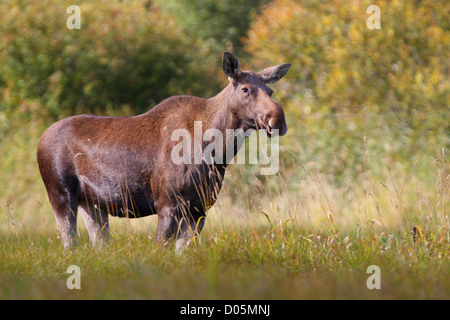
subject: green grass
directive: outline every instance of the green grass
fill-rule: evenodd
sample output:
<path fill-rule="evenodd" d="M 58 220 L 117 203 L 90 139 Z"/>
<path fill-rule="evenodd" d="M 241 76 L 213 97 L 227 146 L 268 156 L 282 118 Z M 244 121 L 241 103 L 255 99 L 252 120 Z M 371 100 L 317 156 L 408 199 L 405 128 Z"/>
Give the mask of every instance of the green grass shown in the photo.
<path fill-rule="evenodd" d="M 152 239 L 155 219 L 143 225 L 150 231 L 140 230 L 139 226 L 132 226 L 118 219 L 112 221 L 112 238 L 109 244 L 100 249 L 90 248 L 85 230 L 80 231 L 80 244 L 74 251 L 64 251 L 55 232 L 23 230 L 19 227 L 11 227 L 9 234 L 3 234 L 0 243 L 0 299 L 207 299 L 432 299 L 448 299 L 450 292 L 449 236 L 448 227 L 444 226 L 428 234 L 427 239 L 421 238 L 415 243 L 409 232 L 387 234 L 371 224 L 347 233 L 340 232 L 333 228 L 323 228 L 316 231 L 303 228 L 289 220 L 275 226 L 263 225 L 236 217 L 234 226 L 222 227 L 213 221 L 221 217 L 212 217 L 213 222 L 208 224 L 204 233 L 181 255 L 175 253 L 173 245 L 162 247 Z M 66 288 L 67 269 L 72 264 L 81 268 L 81 290 L 70 290 Z M 365 283 L 369 276 L 366 272 L 368 265 L 378 265 L 381 270 L 381 290 L 369 290 Z"/>
<path fill-rule="evenodd" d="M 385 249 L 385 241 L 375 238 L 368 243 L 352 237 L 310 235 L 306 237 L 297 232 L 292 232 L 282 240 L 269 234 L 256 239 L 251 235 L 222 234 L 219 241 L 216 236 L 208 235 L 192 246 L 183 255 L 176 255 L 171 248 L 162 248 L 142 234 L 132 235 L 125 233 L 116 235 L 110 245 L 100 250 L 92 249 L 84 242 L 73 252 L 64 252 L 54 235 L 24 236 L 17 238 L 2 239 L 2 265 L 0 271 L 0 298 L 5 299 L 159 299 L 302 299 L 306 298 L 345 299 L 397 298 L 404 299 L 448 299 L 450 285 L 448 255 L 448 238 L 446 244 L 436 241 L 414 245 L 407 239 L 395 238 L 389 249 Z M 373 263 L 381 268 L 381 290 L 369 290 L 366 286 L 366 268 Z M 81 268 L 81 290 L 67 290 L 67 267 L 74 264 Z"/>

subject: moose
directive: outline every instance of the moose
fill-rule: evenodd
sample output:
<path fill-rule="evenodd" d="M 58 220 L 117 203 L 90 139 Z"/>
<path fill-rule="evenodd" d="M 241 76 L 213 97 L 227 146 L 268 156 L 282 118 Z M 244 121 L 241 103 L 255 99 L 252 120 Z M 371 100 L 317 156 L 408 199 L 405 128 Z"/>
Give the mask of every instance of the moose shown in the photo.
<path fill-rule="evenodd" d="M 284 112 L 280 105 L 271 98 L 273 91 L 266 85 L 278 82 L 288 71 L 292 64 L 283 64 L 265 69 L 259 72 L 241 71 L 239 59 L 231 53 L 225 51 L 222 56 L 222 68 L 230 83 L 214 97 L 205 98 L 183 95 L 170 97 L 143 114 L 125 117 L 78 115 L 63 119 L 55 123 L 44 132 L 37 145 L 37 159 L 39 168 L 60 233 L 61 239 L 65 248 L 75 247 L 77 243 L 77 212 L 81 213 L 88 232 L 90 241 L 94 246 L 104 243 L 109 237 L 109 215 L 121 217 L 136 218 L 157 214 L 158 220 L 155 240 L 163 244 L 174 238 L 177 249 L 186 247 L 194 236 L 199 234 L 205 224 L 206 210 L 214 204 L 222 185 L 227 162 L 182 164 L 171 161 L 171 151 L 176 142 L 172 141 L 170 132 L 182 128 L 193 134 L 194 121 L 202 121 L 202 131 L 212 127 L 223 132 L 229 129 L 265 129 L 267 136 L 284 135 L 287 131 Z M 223 142 L 223 153 L 231 147 L 235 156 L 240 147 L 234 140 Z M 225 155 L 216 154 L 215 160 Z"/>

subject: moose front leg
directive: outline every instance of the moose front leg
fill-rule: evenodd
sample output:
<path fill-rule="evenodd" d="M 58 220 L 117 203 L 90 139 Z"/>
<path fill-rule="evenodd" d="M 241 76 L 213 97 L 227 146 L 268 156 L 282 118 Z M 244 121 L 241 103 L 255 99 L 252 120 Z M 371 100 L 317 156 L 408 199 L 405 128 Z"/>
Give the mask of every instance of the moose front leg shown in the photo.
<path fill-rule="evenodd" d="M 156 239 L 159 243 L 164 244 L 171 238 L 176 239 L 176 251 L 180 252 L 187 247 L 192 239 L 199 234 L 203 227 L 205 222 L 205 214 L 200 214 L 192 215 L 188 213 L 182 214 L 178 208 L 170 207 L 168 206 L 161 209 L 158 213 L 158 224 L 156 234 Z"/>
<path fill-rule="evenodd" d="M 156 232 L 156 241 L 163 245 L 171 238 L 175 236 L 177 231 L 178 223 L 176 218 L 177 214 L 177 211 L 174 207 L 166 206 L 159 210 L 158 211 L 158 224 Z"/>
<path fill-rule="evenodd" d="M 178 225 L 176 245 L 175 246 L 176 252 L 181 253 L 190 243 L 195 237 L 199 235 L 199 234 L 203 228 L 205 221 L 206 216 L 203 214 L 199 214 L 195 215 L 184 216 Z"/>

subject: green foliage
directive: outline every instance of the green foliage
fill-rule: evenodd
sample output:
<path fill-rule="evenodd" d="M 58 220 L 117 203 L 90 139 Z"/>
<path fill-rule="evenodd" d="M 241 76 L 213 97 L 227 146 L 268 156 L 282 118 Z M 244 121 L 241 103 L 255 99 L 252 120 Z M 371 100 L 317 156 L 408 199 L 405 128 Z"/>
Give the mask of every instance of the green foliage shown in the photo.
<path fill-rule="evenodd" d="M 248 33 L 247 48 L 254 58 L 257 65 L 262 67 L 282 59 L 294 63 L 294 68 L 289 74 L 290 78 L 298 81 L 303 96 L 307 87 L 312 90 L 310 99 L 315 110 L 330 112 L 357 111 L 363 106 L 379 111 L 393 110 L 401 117 L 408 117 L 411 126 L 416 126 L 431 113 L 447 109 L 450 83 L 448 77 L 449 60 L 448 49 L 450 42 L 448 11 L 441 9 L 449 6 L 446 1 L 435 1 L 431 4 L 409 1 L 382 1 L 378 3 L 381 10 L 382 25 L 380 30 L 366 28 L 366 19 L 370 16 L 364 12 L 371 2 L 365 1 L 343 5 L 342 1 L 321 2 L 313 1 L 304 1 L 300 3 L 296 1 L 276 0 L 264 10 L 262 14 L 252 26 Z"/>
<path fill-rule="evenodd" d="M 109 1 L 81 2 L 81 30 L 66 28 L 66 21 L 70 14 L 66 14 L 67 1 L 52 0 L 43 2 L 8 1 L 0 6 L 0 18 L 2 22 L 0 29 L 0 71 L 4 84 L 4 94 L 8 99 L 11 109 L 24 101 L 38 99 L 55 117 L 82 112 L 101 112 L 128 105 L 139 111 L 145 110 L 168 96 L 181 93 L 206 94 L 215 89 L 215 80 L 208 76 L 208 51 L 200 48 L 199 42 L 187 36 L 171 17 L 143 1 Z"/>
<path fill-rule="evenodd" d="M 368 29 L 366 22 L 370 15 L 365 12 L 371 1 L 306 1 L 275 0 L 263 10 L 249 29 L 245 47 L 252 57 L 255 69 L 290 61 L 293 65 L 284 84 L 279 85 L 278 97 L 283 101 L 291 131 L 291 145 L 300 143 L 303 151 L 297 155 L 302 163 L 327 175 L 336 182 L 349 182 L 366 170 L 384 176 L 390 175 L 392 169 L 405 169 L 416 171 L 435 154 L 433 145 L 450 148 L 450 110 L 448 103 L 450 97 L 449 58 L 450 35 L 449 30 L 449 5 L 447 1 L 420 2 L 414 1 L 376 1 L 381 10 L 381 29 Z"/>
<path fill-rule="evenodd" d="M 212 49 L 219 54 L 226 49 L 233 50 L 240 55 L 243 53 L 241 40 L 245 35 L 252 20 L 252 14 L 260 11 L 260 7 L 270 1 L 268 0 L 224 0 L 220 1 L 212 0 L 155 0 L 156 4 L 160 6 L 164 10 L 172 14 L 185 29 L 187 34 L 191 34 L 191 37 L 199 37 L 205 41 L 205 45 Z"/>

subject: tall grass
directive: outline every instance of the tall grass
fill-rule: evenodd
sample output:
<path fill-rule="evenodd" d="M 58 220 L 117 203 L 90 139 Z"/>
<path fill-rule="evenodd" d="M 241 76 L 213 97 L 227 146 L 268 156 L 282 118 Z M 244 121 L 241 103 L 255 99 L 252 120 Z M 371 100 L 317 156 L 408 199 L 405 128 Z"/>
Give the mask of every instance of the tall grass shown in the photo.
<path fill-rule="evenodd" d="M 43 185 L 38 176 L 33 150 L 39 130 L 30 126 L 10 134 L 8 142 L 1 144 L 6 156 L 2 158 L 2 173 L 0 217 L 0 298 L 21 298 L 44 299 L 74 298 L 229 299 L 369 298 L 431 298 L 448 299 L 450 290 L 449 260 L 450 244 L 448 208 L 450 166 L 445 150 L 430 146 L 430 174 L 434 177 L 424 182 L 416 176 L 393 175 L 385 178 L 368 174 L 349 185 L 335 186 L 320 173 L 310 169 L 294 157 L 292 165 L 299 174 L 290 174 L 288 169 L 282 167 L 276 176 L 259 176 L 252 166 L 230 166 L 217 203 L 209 210 L 204 229 L 183 254 L 176 255 L 173 243 L 161 248 L 154 240 L 157 220 L 155 216 L 135 220 L 111 218 L 111 242 L 101 249 L 91 248 L 86 230 L 79 222 L 80 243 L 77 249 L 70 251 L 63 250 Z M 81 267 L 81 290 L 70 290 L 66 288 L 67 267 L 73 264 Z M 369 290 L 366 286 L 368 265 L 378 265 L 381 270 L 381 290 Z M 25 147 L 8 154 L 15 144 Z M 415 240 L 412 233 L 414 226 L 419 230 Z"/>

